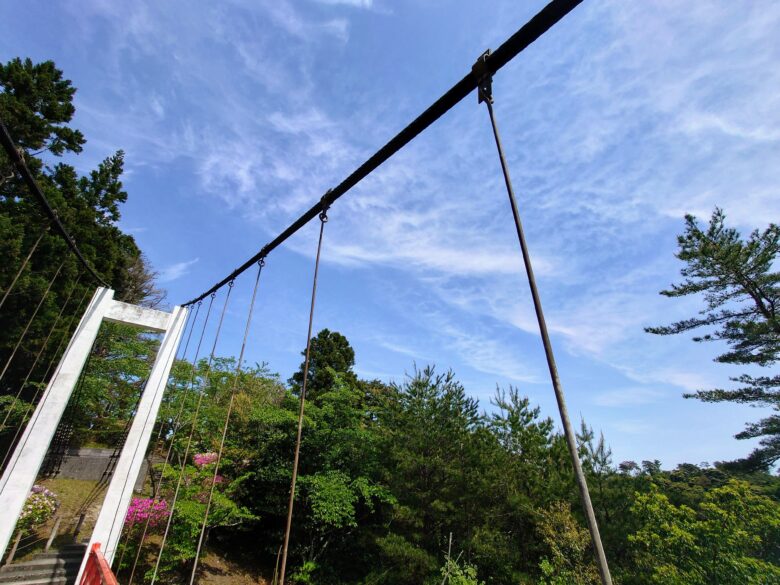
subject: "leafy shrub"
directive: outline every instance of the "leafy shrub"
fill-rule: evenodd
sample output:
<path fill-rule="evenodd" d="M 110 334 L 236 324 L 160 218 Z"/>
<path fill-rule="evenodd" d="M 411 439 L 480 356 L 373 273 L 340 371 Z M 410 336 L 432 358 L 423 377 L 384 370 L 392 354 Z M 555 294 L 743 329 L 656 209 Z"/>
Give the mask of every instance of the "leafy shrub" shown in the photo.
<path fill-rule="evenodd" d="M 44 523 L 53 516 L 59 506 L 58 496 L 43 486 L 34 485 L 25 503 L 17 524 L 17 528 L 23 532 L 28 532 Z"/>

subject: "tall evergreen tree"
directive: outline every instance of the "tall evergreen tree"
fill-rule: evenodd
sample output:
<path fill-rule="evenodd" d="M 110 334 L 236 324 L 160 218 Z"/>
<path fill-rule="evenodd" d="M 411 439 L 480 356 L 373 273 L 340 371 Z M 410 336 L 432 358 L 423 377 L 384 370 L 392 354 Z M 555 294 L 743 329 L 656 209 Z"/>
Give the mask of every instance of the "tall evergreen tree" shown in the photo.
<path fill-rule="evenodd" d="M 51 61 L 40 63 L 16 58 L 0 66 L 0 116 L 45 195 L 89 262 L 115 290 L 118 299 L 130 302 L 159 302 L 161 294 L 153 285 L 154 273 L 150 270 L 133 238 L 118 227 L 121 205 L 128 198 L 121 181 L 125 156 L 120 150 L 102 161 L 95 170 L 81 177 L 72 165 L 62 162 L 59 156 L 80 154 L 86 142 L 82 133 L 70 125 L 75 109 L 73 100 L 76 88 Z M 0 311 L 0 363 L 4 364 L 13 353 L 13 359 L 0 384 L 0 402 L 6 408 L 21 389 L 23 399 L 30 400 L 55 355 L 60 339 L 67 339 L 66 325 L 72 322 L 80 300 L 97 287 L 59 235 L 48 229 Z M 11 164 L 5 152 L 0 152 L 0 261 L 0 292 L 5 293 L 48 221 Z M 14 349 L 29 321 L 30 326 L 15 354 Z M 33 320 L 36 307 L 43 297 L 43 301 Z M 56 320 L 62 309 L 64 318 Z M 44 295 L 51 281 L 50 292 Z"/>
<path fill-rule="evenodd" d="M 675 256 L 687 264 L 681 271 L 684 281 L 660 292 L 664 296 L 675 297 L 702 294 L 705 306 L 697 316 L 665 326 L 645 328 L 647 332 L 663 335 L 678 334 L 703 328 L 708 329 L 707 333 L 693 338 L 695 342 L 725 341 L 730 349 L 714 359 L 719 362 L 767 367 L 774 365 L 780 357 L 780 273 L 773 268 L 780 249 L 780 227 L 773 223 L 764 231 L 755 230 L 744 240 L 736 229 L 727 227 L 723 211 L 716 208 L 706 229 L 701 227 L 695 217 L 687 215 L 685 233 L 678 237 L 679 250 Z M 740 388 L 703 390 L 685 396 L 712 402 L 728 401 L 758 405 L 768 405 L 780 411 L 780 375 L 756 376 L 745 374 L 732 380 L 740 384 Z M 780 415 L 772 415 L 748 426 L 737 438 L 762 437 L 761 444 L 743 463 L 751 467 L 766 467 L 780 459 Z"/>
<path fill-rule="evenodd" d="M 316 399 L 317 395 L 328 390 L 334 382 L 336 374 L 342 374 L 351 382 L 355 382 L 357 379 L 352 370 L 355 362 L 355 353 L 346 337 L 336 331 L 332 332 L 326 328 L 321 330 L 311 341 L 307 386 L 307 396 L 312 399 Z M 299 392 L 303 383 L 304 377 L 305 359 L 299 369 L 288 381 L 294 392 Z M 305 349 L 300 353 L 305 356 Z"/>

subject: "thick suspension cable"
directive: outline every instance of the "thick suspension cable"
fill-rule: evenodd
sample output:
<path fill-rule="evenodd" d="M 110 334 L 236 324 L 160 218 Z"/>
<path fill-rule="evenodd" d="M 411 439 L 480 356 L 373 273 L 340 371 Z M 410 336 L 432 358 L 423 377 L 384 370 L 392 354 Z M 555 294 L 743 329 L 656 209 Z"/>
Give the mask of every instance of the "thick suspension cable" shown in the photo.
<path fill-rule="evenodd" d="M 300 404 L 295 448 L 288 508 L 282 553 L 279 584 L 283 584 L 285 576 L 294 505 L 295 491 L 299 462 L 305 406 L 305 400 L 309 368 L 313 321 L 317 288 L 318 273 L 324 229 L 327 219 L 327 208 L 320 213 L 320 227 L 313 279 L 308 329 L 303 378 L 300 396 Z"/>
<path fill-rule="evenodd" d="M 486 52 L 474 67 L 474 74 L 479 82 L 479 101 L 486 103 L 496 147 L 520 246 L 526 273 L 544 349 L 551 380 L 554 391 L 575 476 L 589 529 L 602 585 L 613 585 L 596 518 L 590 497 L 587 483 L 579 457 L 576 436 L 571 424 L 548 330 L 533 270 L 532 263 L 519 211 L 493 109 L 492 85 L 490 75 L 484 64 L 490 52 Z"/>
<path fill-rule="evenodd" d="M 1 309 L 15 286 L 18 280 L 22 275 L 34 253 L 48 230 L 50 229 L 50 224 L 47 223 L 42 227 L 41 232 L 26 256 L 17 272 L 9 285 L 6 289 L 0 302 L 0 309 Z"/>
<path fill-rule="evenodd" d="M 4 123 L 0 119 L 0 143 L 32 194 L 38 201 L 56 229 L 60 234 L 85 268 L 99 284 L 107 288 L 112 288 L 103 278 L 99 276 L 80 251 L 73 238 L 66 229 L 60 220 L 56 210 L 50 204 L 26 164 L 22 155 L 15 145 Z"/>
<path fill-rule="evenodd" d="M 258 268 L 248 312 L 243 340 L 237 364 L 228 407 L 222 432 L 221 439 L 207 501 L 205 513 L 200 532 L 193 566 L 190 579 L 190 585 L 194 584 L 197 568 L 206 530 L 211 505 L 216 484 L 230 419 L 233 408 L 249 332 L 251 325 L 261 272 L 265 262 L 261 259 L 258 263 Z"/>
<path fill-rule="evenodd" d="M 56 329 L 73 294 L 78 286 L 81 277 L 80 273 L 77 279 L 67 296 L 54 322 L 41 346 L 36 354 L 35 358 L 17 392 L 0 426 L 0 432 L 4 430 L 6 423 L 28 382 L 34 370 L 37 365 L 42 354 L 45 350 L 52 335 Z M 23 424 L 23 419 L 20 423 Z"/>
<path fill-rule="evenodd" d="M 91 291 L 87 288 L 64 330 L 59 342 L 51 358 L 44 374 L 41 378 L 38 387 L 21 419 L 21 423 L 17 428 L 15 435 L 10 442 L 6 452 L 0 465 L 0 470 L 4 470 L 9 458 L 14 450 L 14 446 L 20 435 L 26 426 L 24 422 L 30 414 L 32 410 L 36 405 L 36 401 L 41 392 L 44 385 L 53 366 L 57 360 L 63 345 L 70 334 L 70 330 L 76 317 L 80 314 L 80 310 Z"/>
<path fill-rule="evenodd" d="M 477 81 L 472 74 L 468 73 L 413 121 L 396 135 L 339 184 L 324 195 L 321 200 L 302 215 L 275 238 L 230 274 L 202 294 L 183 305 L 190 305 L 206 297 L 237 277 L 262 258 L 266 258 L 271 252 L 351 189 L 392 156 L 400 150 L 477 88 Z M 583 0 L 553 0 L 541 10 L 491 54 L 486 64 L 489 73 L 494 74 L 572 11 Z"/>
<path fill-rule="evenodd" d="M 170 508 L 162 541 L 160 545 L 151 581 L 151 585 L 155 583 L 164 550 L 175 513 L 175 509 L 179 494 L 183 476 L 185 472 L 186 464 L 194 436 L 205 391 L 205 387 L 199 393 L 197 404 L 193 415 L 192 422 L 183 457 L 182 457 L 173 498 Z M 206 385 L 210 382 L 211 367 L 215 354 L 226 311 L 234 283 L 231 281 L 225 298 L 211 351 L 208 360 L 205 373 Z M 196 374 L 197 364 L 193 366 L 193 385 Z M 214 293 L 212 293 L 212 301 Z"/>
<path fill-rule="evenodd" d="M 166 470 L 169 462 L 180 420 L 183 414 L 185 405 L 189 396 L 189 391 L 192 385 L 187 382 L 180 401 L 179 409 L 172 423 L 172 432 L 169 438 L 169 445 L 160 475 L 160 483 L 153 495 L 153 500 L 149 509 L 153 511 L 160 498 Z M 132 585 L 133 580 L 139 559 L 152 517 L 151 512 L 147 517 L 137 548 L 127 585 Z M 197 322 L 202 302 L 196 304 L 196 310 L 183 352 L 182 359 L 186 360 L 187 353 L 192 335 Z M 196 362 L 198 357 L 203 335 L 201 334 L 193 362 Z M 210 311 L 213 301 L 209 304 L 208 313 L 204 322 L 204 332 Z M 125 550 L 130 539 L 130 531 L 128 531 L 125 544 Z M 121 559 L 116 569 L 121 570 Z M 157 440 L 162 439 L 162 424 L 161 433 Z"/>
<path fill-rule="evenodd" d="M 0 373 L 0 381 L 3 379 L 12 361 L 25 338 L 38 312 L 45 301 L 46 300 L 55 280 L 56 280 L 65 264 L 66 260 L 63 260 L 50 280 L 44 293 L 32 314 L 19 338 L 7 360 L 3 369 Z"/>

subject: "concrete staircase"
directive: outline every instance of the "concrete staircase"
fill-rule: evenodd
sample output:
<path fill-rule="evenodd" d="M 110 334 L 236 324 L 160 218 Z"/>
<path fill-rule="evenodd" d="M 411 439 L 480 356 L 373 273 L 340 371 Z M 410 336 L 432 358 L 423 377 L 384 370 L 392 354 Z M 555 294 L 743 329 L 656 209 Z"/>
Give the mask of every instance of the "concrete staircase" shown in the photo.
<path fill-rule="evenodd" d="M 71 544 L 56 550 L 38 554 L 31 560 L 19 563 L 14 563 L 0 568 L 0 585 L 74 585 L 80 565 L 86 553 L 86 544 Z"/>

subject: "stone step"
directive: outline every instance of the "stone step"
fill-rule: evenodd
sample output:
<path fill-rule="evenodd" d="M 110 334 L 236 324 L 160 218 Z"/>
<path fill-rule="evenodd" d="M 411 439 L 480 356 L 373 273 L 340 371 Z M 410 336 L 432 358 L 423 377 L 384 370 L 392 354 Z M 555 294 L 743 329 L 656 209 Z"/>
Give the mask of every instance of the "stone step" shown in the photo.
<path fill-rule="evenodd" d="M 41 558 L 56 559 L 58 558 L 70 560 L 83 558 L 86 553 L 86 549 L 81 550 L 65 551 L 50 551 L 37 554 L 34 558 Z"/>
<path fill-rule="evenodd" d="M 48 577 L 26 578 L 22 580 L 7 582 L 16 585 L 72 585 L 75 581 L 75 575 L 68 577 L 64 576 Z"/>
<path fill-rule="evenodd" d="M 13 572 L 0 574 L 0 584 L 7 585 L 18 585 L 21 583 L 27 583 L 34 581 L 49 582 L 63 580 L 63 582 L 70 581 L 75 581 L 79 567 L 75 566 L 70 568 L 64 569 L 59 567 L 41 568 L 24 572 Z"/>
<path fill-rule="evenodd" d="M 10 564 L 5 566 L 0 569 L 0 575 L 7 573 L 15 573 L 44 568 L 68 568 L 72 566 L 80 566 L 83 557 L 61 558 L 42 558 L 36 557 L 31 560 L 23 562 Z"/>
<path fill-rule="evenodd" d="M 38 554 L 28 561 L 10 564 L 0 568 L 0 585 L 73 585 L 87 549 L 86 544 L 74 543 L 65 545 L 59 548 Z"/>

